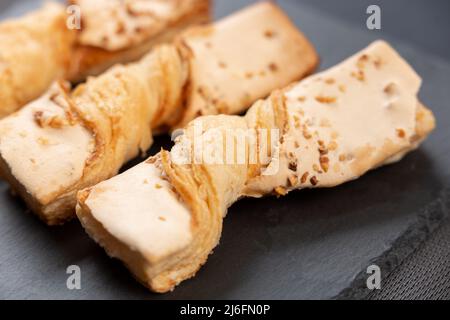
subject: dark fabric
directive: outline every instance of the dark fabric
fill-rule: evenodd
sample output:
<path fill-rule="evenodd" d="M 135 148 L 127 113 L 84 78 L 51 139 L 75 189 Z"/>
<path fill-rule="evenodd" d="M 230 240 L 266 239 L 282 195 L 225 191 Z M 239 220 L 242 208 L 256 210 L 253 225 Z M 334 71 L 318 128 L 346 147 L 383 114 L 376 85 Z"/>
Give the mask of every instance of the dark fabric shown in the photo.
<path fill-rule="evenodd" d="M 370 299 L 403 299 L 450 300 L 450 220 L 447 220 L 445 224 L 441 227 L 422 245 L 382 282 L 381 290 L 374 291 L 367 297 Z"/>
<path fill-rule="evenodd" d="M 405 233 L 392 244 L 390 249 L 370 263 L 377 265 L 381 272 L 381 289 L 372 291 L 367 288 L 367 281 L 369 276 L 365 270 L 358 274 L 350 287 L 341 292 L 335 299 L 395 299 L 399 300 L 424 299 L 450 299 L 450 192 L 450 187 L 446 187 L 434 202 L 419 210 L 418 219 L 407 229 Z"/>

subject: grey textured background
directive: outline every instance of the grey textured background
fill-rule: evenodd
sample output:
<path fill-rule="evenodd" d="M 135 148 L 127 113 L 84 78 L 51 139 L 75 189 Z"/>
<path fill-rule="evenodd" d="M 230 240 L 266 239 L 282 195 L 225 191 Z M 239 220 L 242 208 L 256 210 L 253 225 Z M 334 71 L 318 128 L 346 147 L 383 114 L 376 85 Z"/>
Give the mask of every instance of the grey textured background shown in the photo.
<path fill-rule="evenodd" d="M 408 292 L 403 297 L 417 298 L 414 276 L 422 272 L 439 274 L 448 272 L 448 250 L 448 245 L 440 238 L 433 240 L 433 231 L 438 228 L 442 234 L 441 222 L 448 216 L 448 201 L 450 145 L 450 113 L 448 109 L 450 94 L 449 1 L 409 1 L 403 0 L 385 1 L 348 0 L 342 1 L 283 0 L 279 2 L 297 24 L 316 46 L 322 59 L 322 69 L 331 66 L 378 38 L 388 39 L 424 78 L 421 98 L 438 116 L 438 129 L 420 150 L 410 155 L 400 163 L 370 173 L 361 179 L 334 189 L 295 192 L 282 199 L 244 200 L 232 207 L 225 222 L 222 241 L 206 265 L 193 280 L 186 281 L 172 293 L 164 295 L 151 294 L 133 280 L 119 262 L 110 259 L 83 232 L 76 221 L 60 228 L 48 228 L 28 213 L 21 202 L 9 195 L 7 186 L 0 182 L 0 298 L 53 299 L 197 299 L 328 298 L 339 297 L 356 298 L 375 297 L 375 294 L 361 289 L 365 268 L 373 262 L 381 264 L 386 287 L 396 284 Z M 382 6 L 382 31 L 368 31 L 365 27 L 365 8 L 374 2 Z M 39 1 L 2 1 L 0 5 L 0 19 L 25 12 L 29 7 L 38 5 Z M 82 271 L 82 291 L 69 291 L 66 287 L 66 266 L 78 264 Z M 253 1 L 217 0 L 216 17 L 223 16 Z M 430 260 L 419 254 L 411 261 L 410 253 L 437 250 L 444 259 L 433 266 L 427 265 Z M 167 144 L 167 138 L 160 138 L 153 150 Z M 376 293 L 382 298 L 396 298 L 388 293 Z M 400 273 L 395 279 L 396 270 L 412 271 Z M 431 279 L 425 286 L 436 286 Z M 443 245 L 438 249 L 436 242 Z M 429 242 L 423 242 L 431 235 Z"/>

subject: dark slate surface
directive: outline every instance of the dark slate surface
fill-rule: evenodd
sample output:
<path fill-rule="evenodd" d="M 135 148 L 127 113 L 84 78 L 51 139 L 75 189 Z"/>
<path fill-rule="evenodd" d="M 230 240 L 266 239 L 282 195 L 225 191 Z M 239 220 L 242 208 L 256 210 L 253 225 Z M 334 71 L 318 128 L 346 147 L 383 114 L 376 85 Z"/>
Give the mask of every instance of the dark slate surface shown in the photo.
<path fill-rule="evenodd" d="M 322 69 L 331 66 L 380 37 L 387 39 L 406 57 L 424 79 L 421 98 L 437 115 L 438 129 L 421 149 L 409 155 L 402 162 L 370 173 L 361 179 L 334 189 L 295 192 L 282 199 L 269 198 L 257 200 L 249 199 L 240 202 L 232 207 L 225 222 L 222 241 L 206 265 L 193 280 L 186 281 L 172 293 L 163 295 L 149 293 L 132 279 L 126 270 L 119 262 L 109 259 L 99 247 L 85 235 L 76 221 L 60 228 L 48 228 L 28 213 L 22 203 L 10 195 L 6 185 L 0 181 L 0 298 L 54 299 L 131 299 L 136 298 L 151 299 L 244 298 L 257 299 L 363 297 L 368 293 L 361 289 L 365 279 L 364 269 L 375 261 L 387 272 L 395 269 L 440 223 L 448 214 L 448 190 L 450 179 L 450 113 L 448 105 L 450 94 L 450 58 L 448 40 L 448 20 L 442 12 L 448 12 L 448 1 L 433 1 L 434 7 L 428 1 L 392 1 L 371 1 L 383 5 L 383 31 L 368 31 L 365 27 L 365 9 L 369 1 L 336 1 L 286 0 L 279 1 L 296 23 L 315 44 L 322 58 Z M 19 14 L 36 5 L 38 1 L 10 1 L 0 2 L 0 18 Z M 80 265 L 82 274 L 82 290 L 72 292 L 66 288 L 66 267 L 73 264 Z M 216 7 L 216 16 L 224 16 L 252 1 L 219 0 Z M 169 145 L 167 138 L 159 138 L 153 150 Z"/>

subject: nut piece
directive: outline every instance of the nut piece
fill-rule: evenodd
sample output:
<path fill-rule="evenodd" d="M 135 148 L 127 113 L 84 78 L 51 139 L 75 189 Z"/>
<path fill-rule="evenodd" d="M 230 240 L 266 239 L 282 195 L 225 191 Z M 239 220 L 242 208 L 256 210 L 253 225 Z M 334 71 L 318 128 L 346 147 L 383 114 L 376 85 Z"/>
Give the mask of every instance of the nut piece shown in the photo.
<path fill-rule="evenodd" d="M 316 176 L 313 176 L 310 180 L 311 184 L 314 186 L 316 186 L 318 183 L 319 182 Z"/>

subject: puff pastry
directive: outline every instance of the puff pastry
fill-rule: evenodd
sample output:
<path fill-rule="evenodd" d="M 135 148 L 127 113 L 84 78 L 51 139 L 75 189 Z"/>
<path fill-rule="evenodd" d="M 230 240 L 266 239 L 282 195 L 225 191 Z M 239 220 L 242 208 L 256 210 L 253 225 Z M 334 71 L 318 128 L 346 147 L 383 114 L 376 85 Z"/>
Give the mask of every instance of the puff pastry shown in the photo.
<path fill-rule="evenodd" d="M 0 119 L 12 113 L 27 103 L 35 99 L 45 92 L 56 78 L 63 76 L 69 65 L 71 52 L 75 39 L 75 33 L 66 28 L 66 16 L 63 6 L 53 3 L 48 3 L 43 8 L 21 18 L 9 20 L 0 23 Z"/>
<path fill-rule="evenodd" d="M 170 41 L 182 30 L 189 26 L 209 21 L 210 0 L 129 0 L 125 1 L 113 0 L 92 1 L 88 0 L 73 0 L 68 3 L 78 5 L 82 14 L 82 30 L 78 32 L 67 27 L 68 17 L 65 6 L 55 3 L 47 3 L 43 8 L 21 18 L 0 23 L 0 107 L 0 118 L 7 116 L 43 94 L 56 79 L 63 78 L 76 82 L 84 81 L 88 75 L 97 75 L 117 63 L 125 63 L 135 61 L 143 57 L 154 45 Z"/>
<path fill-rule="evenodd" d="M 172 41 L 175 36 L 189 26 L 210 22 L 210 0 L 95 0 L 69 0 L 70 4 L 80 6 L 82 22 L 82 28 L 77 37 L 77 45 L 73 53 L 70 68 L 66 77 L 75 82 L 83 81 L 87 76 L 98 75 L 105 71 L 114 64 L 131 62 L 139 60 L 155 45 Z"/>
<path fill-rule="evenodd" d="M 272 3 L 259 3 L 211 26 L 198 27 L 179 37 L 173 45 L 161 45 L 137 63 L 126 66 L 117 66 L 97 78 L 92 78 L 71 92 L 65 83 L 58 82 L 41 98 L 31 103 L 15 114 L 0 121 L 0 167 L 2 174 L 40 217 L 49 225 L 60 224 L 75 216 L 76 195 L 77 191 L 114 176 L 125 162 L 148 149 L 152 141 L 152 129 L 173 128 L 201 114 L 215 114 L 219 112 L 239 113 L 245 110 L 256 100 L 268 95 L 273 90 L 286 85 L 312 72 L 316 66 L 318 59 L 315 51 L 309 42 L 294 26 L 283 12 Z M 238 48 L 244 48 L 247 53 L 253 50 L 254 54 L 238 53 Z"/>
<path fill-rule="evenodd" d="M 379 41 L 335 67 L 274 93 L 268 99 L 255 103 L 245 117 L 220 115 L 197 118 L 189 124 L 184 134 L 180 136 L 171 152 L 164 151 L 126 172 L 78 193 L 77 215 L 89 235 L 105 248 L 108 254 L 123 261 L 138 280 L 153 291 L 164 292 L 171 290 L 182 281 L 193 276 L 205 262 L 220 238 L 223 220 L 230 205 L 243 196 L 259 197 L 270 194 L 282 196 L 295 189 L 335 186 L 357 178 L 370 170 L 399 160 L 408 152 L 416 148 L 435 127 L 433 114 L 419 102 L 417 96 L 421 83 L 419 76 L 387 43 Z M 198 157 L 195 146 L 202 142 L 210 154 L 221 154 L 224 147 L 224 137 L 231 132 L 231 140 L 237 145 L 245 145 L 247 151 L 243 162 L 207 162 Z M 269 162 L 250 161 L 263 144 L 264 139 L 239 141 L 238 132 L 249 129 L 272 130 L 279 133 L 276 143 L 269 149 Z M 232 151 L 239 146 L 232 145 Z"/>

